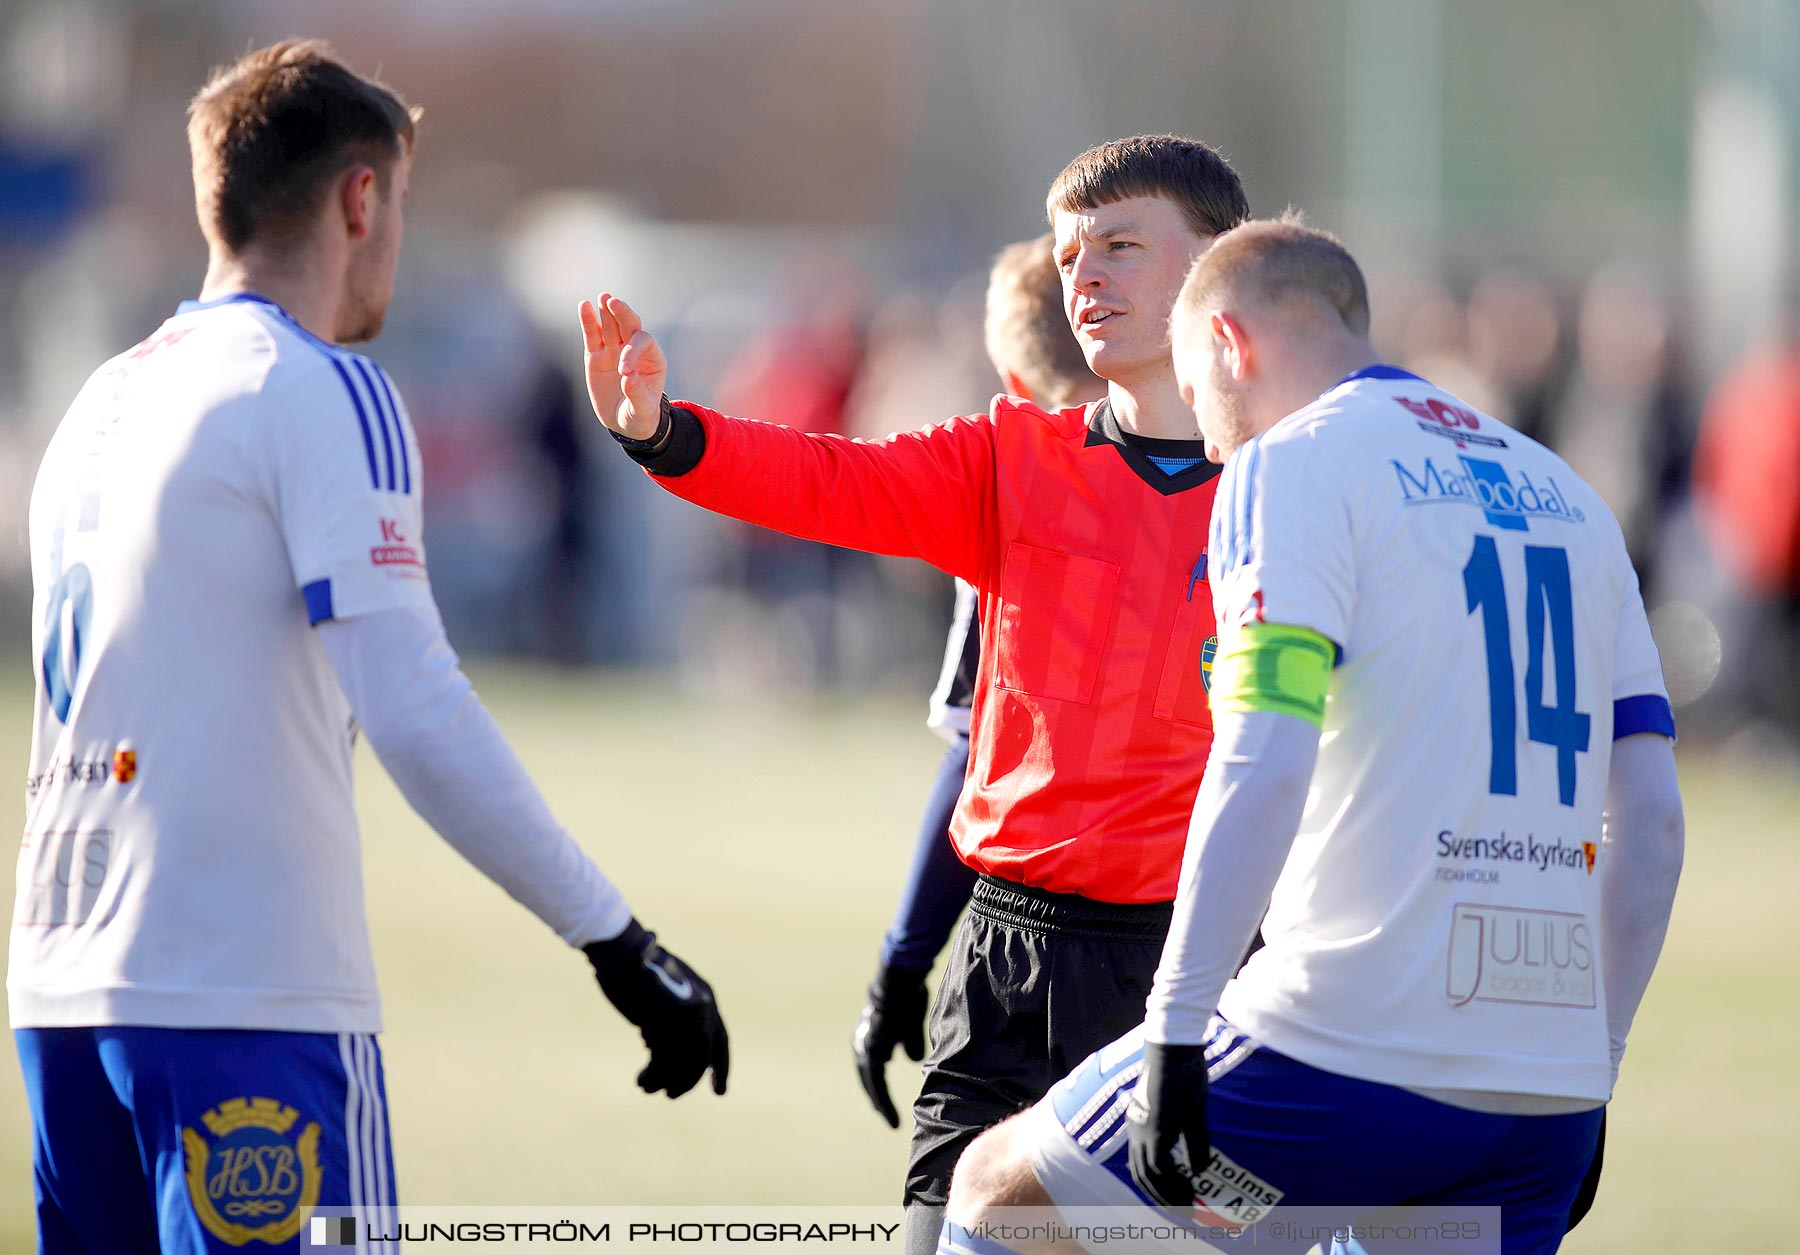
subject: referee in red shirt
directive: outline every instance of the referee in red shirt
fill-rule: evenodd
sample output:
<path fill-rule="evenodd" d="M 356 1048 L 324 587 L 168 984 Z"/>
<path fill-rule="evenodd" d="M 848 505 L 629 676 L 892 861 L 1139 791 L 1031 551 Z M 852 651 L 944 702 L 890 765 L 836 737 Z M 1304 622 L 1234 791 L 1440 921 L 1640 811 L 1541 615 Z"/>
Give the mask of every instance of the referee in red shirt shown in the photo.
<path fill-rule="evenodd" d="M 972 760 L 951 830 L 960 857 L 981 875 L 935 1003 L 906 1185 L 908 1254 L 934 1249 L 955 1159 L 980 1130 L 1032 1104 L 1076 1062 L 1140 1021 L 1171 913 L 1186 829 L 1212 739 L 1206 689 L 1214 631 L 1205 547 L 1218 468 L 1205 461 L 1193 411 L 1181 401 L 1170 358 L 1168 318 L 1188 269 L 1216 236 L 1249 216 L 1240 178 L 1213 148 L 1178 136 L 1144 136 L 1104 143 L 1079 156 L 1054 180 L 1047 199 L 1068 316 L 1093 372 L 1108 382 L 1104 400 L 1055 412 L 1000 395 L 987 412 L 869 443 L 734 417 L 663 395 L 668 363 L 634 310 L 609 294 L 581 307 L 590 391 L 603 422 L 660 486 L 707 509 L 803 538 L 930 562 L 978 589 L 982 650 L 972 712 Z"/>
<path fill-rule="evenodd" d="M 970 718 L 980 661 L 980 627 L 977 590 L 959 579 L 946 653 L 926 723 L 950 743 L 933 781 L 899 906 L 881 945 L 880 961 L 851 1040 L 858 1077 L 876 1112 L 894 1129 L 901 1124 L 887 1087 L 886 1064 L 901 1046 L 913 1060 L 923 1060 L 928 1006 L 927 978 L 971 899 L 979 874 L 961 861 L 949 836 L 970 760 Z M 988 356 L 1007 393 L 1053 410 L 1078 407 L 1104 396 L 1106 384 L 1093 374 L 1062 310 L 1062 284 L 1054 253 L 1054 237 L 1047 234 L 1003 248 L 992 266 L 986 295 L 984 337 Z"/>

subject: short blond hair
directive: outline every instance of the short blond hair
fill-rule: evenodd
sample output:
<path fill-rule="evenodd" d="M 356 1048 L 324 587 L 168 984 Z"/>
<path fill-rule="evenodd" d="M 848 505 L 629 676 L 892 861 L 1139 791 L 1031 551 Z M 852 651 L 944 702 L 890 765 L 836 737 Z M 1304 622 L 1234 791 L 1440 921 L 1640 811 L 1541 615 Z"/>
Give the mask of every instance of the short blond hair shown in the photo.
<path fill-rule="evenodd" d="M 1063 290 L 1053 254 L 1053 236 L 1047 235 L 1009 245 L 998 254 L 991 271 L 986 300 L 985 343 L 990 360 L 1001 377 L 1016 376 L 1039 403 L 1050 409 L 1064 408 L 1076 394 L 1096 383 L 1062 307 Z"/>
<path fill-rule="evenodd" d="M 1365 336 L 1371 327 L 1367 283 L 1355 259 L 1335 236 L 1307 225 L 1302 214 L 1290 209 L 1277 219 L 1252 220 L 1219 236 L 1208 251 L 1196 261 L 1177 300 L 1177 309 L 1187 318 L 1239 299 L 1274 305 L 1296 296 L 1315 298 L 1333 309 L 1347 330 Z"/>
<path fill-rule="evenodd" d="M 412 149 L 418 112 L 384 84 L 351 71 L 322 41 L 293 39 L 262 48 L 215 72 L 189 105 L 187 126 L 199 220 L 207 239 L 236 252 L 255 242 L 282 243 L 296 236 L 315 212 L 331 181 L 353 164 L 366 161 L 384 180 L 396 159 Z"/>

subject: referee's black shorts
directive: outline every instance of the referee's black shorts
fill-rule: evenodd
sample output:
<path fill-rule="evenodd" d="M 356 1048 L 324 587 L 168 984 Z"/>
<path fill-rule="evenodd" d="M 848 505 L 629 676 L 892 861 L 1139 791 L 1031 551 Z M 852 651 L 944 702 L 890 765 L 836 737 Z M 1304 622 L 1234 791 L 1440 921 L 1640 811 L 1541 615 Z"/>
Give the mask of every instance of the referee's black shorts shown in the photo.
<path fill-rule="evenodd" d="M 1118 905 L 1027 887 L 984 875 L 978 881 L 944 974 L 930 1018 L 931 1049 L 924 1065 L 905 1189 L 905 1203 L 945 1204 L 955 1164 L 966 1146 L 987 1128 L 1035 1103 L 1088 1055 L 1140 1023 L 1172 915 L 1172 903 Z"/>

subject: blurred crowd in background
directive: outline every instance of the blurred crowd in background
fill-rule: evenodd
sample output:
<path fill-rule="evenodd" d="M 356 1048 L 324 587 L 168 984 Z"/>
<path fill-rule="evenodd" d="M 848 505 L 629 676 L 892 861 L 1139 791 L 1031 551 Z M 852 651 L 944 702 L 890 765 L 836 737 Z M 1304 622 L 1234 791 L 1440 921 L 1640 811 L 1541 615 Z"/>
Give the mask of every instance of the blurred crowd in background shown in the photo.
<path fill-rule="evenodd" d="M 1042 192 L 1067 158 L 1108 135 L 1172 129 L 1214 142 L 1240 167 L 1259 213 L 1293 203 L 1342 236 L 1368 267 L 1383 354 L 1557 449 L 1614 507 L 1638 566 L 1684 730 L 1763 754 L 1800 753 L 1800 337 L 1793 186 L 1800 148 L 1800 20 L 1791 4 L 1746 0 L 1473 6 L 1449 0 L 1273 0 L 1265 4 L 958 4 L 953 0 L 673 0 L 655 7 L 520 0 L 500 20 L 475 0 L 397 0 L 373 16 L 351 3 L 14 0 L 0 15 L 0 593 L 7 646 L 28 639 L 25 501 L 47 436 L 88 370 L 140 338 L 199 286 L 205 256 L 192 221 L 181 109 L 211 65 L 285 34 L 318 34 L 425 106 L 398 296 L 374 353 L 403 389 L 424 451 L 430 568 L 452 638 L 464 652 L 668 670 L 700 689 L 762 695 L 930 686 L 947 622 L 948 579 L 917 564 L 831 550 L 714 518 L 654 491 L 594 424 L 582 386 L 574 301 L 603 287 L 633 301 L 669 350 L 673 393 L 808 430 L 872 437 L 986 408 L 998 385 L 982 353 L 981 302 L 992 253 L 1042 230 Z"/>

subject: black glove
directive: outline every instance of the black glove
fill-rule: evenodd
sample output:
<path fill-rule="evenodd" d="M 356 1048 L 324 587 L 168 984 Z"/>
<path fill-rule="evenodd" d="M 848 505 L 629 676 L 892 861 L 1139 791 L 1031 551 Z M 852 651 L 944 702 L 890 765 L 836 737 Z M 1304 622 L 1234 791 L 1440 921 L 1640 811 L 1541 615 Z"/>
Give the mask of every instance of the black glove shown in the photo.
<path fill-rule="evenodd" d="M 582 947 L 594 968 L 601 990 L 625 1018 L 638 1027 L 650 1052 L 649 1062 L 636 1081 L 647 1094 L 665 1090 L 672 1100 L 693 1088 L 710 1067 L 714 1093 L 725 1094 L 729 1064 L 728 1036 L 710 986 L 684 963 L 655 943 L 655 936 L 633 919 L 620 936 Z"/>
<path fill-rule="evenodd" d="M 925 1021 L 927 1009 L 926 974 L 882 966 L 870 988 L 853 1036 L 853 1051 L 861 1085 L 876 1110 L 892 1128 L 899 1128 L 899 1117 L 887 1089 L 884 1069 L 896 1046 L 902 1046 L 911 1060 L 922 1060 L 925 1052 Z"/>
<path fill-rule="evenodd" d="M 1190 1213 L 1198 1192 L 1197 1176 L 1209 1157 L 1209 1132 L 1206 1118 L 1207 1066 L 1204 1046 L 1145 1043 L 1144 1068 L 1127 1109 L 1130 1171 L 1138 1186 L 1164 1207 L 1182 1214 Z"/>
<path fill-rule="evenodd" d="M 1602 1171 L 1606 1129 L 1606 1110 L 1602 1107 L 1602 1115 L 1594 1154 L 1566 1219 L 1565 1232 L 1572 1231 L 1590 1211 L 1594 1203 Z"/>

